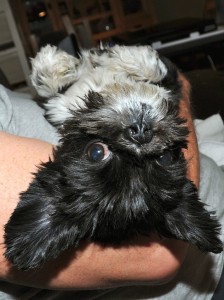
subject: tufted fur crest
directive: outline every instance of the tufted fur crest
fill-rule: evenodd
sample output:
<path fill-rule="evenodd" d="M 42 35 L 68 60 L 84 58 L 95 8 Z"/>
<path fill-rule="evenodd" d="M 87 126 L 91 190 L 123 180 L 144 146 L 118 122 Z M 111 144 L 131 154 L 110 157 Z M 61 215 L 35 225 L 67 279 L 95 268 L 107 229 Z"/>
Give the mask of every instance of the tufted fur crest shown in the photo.
<path fill-rule="evenodd" d="M 54 47 L 48 45 L 42 49 L 32 61 L 32 73 L 31 80 L 39 95 L 45 97 L 50 98 L 46 105 L 48 118 L 53 123 L 57 125 L 62 124 L 71 114 L 70 110 L 85 106 L 83 99 L 89 90 L 106 93 L 108 87 L 118 82 L 125 84 L 131 85 L 136 81 L 144 81 L 158 83 L 165 77 L 167 70 L 164 64 L 159 58 L 157 53 L 150 47 L 126 47 L 116 46 L 110 49 L 83 51 L 82 56 L 78 59 Z M 167 92 L 162 87 L 158 93 L 164 93 L 164 97 L 168 98 Z M 70 86 L 62 95 L 61 90 L 65 89 Z"/>

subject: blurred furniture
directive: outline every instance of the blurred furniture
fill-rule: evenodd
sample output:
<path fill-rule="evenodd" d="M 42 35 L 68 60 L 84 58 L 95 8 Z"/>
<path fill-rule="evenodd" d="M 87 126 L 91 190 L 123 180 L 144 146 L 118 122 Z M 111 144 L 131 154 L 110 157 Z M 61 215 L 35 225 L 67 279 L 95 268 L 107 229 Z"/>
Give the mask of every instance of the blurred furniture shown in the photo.
<path fill-rule="evenodd" d="M 30 85 L 29 76 L 30 70 L 25 53 L 21 39 L 12 14 L 11 8 L 7 0 L 0 0 L 0 27 L 1 31 L 0 38 L 0 68 L 9 82 L 10 86 L 18 86 L 22 84 Z"/>
<path fill-rule="evenodd" d="M 167 1 L 161 0 L 67 0 L 31 0 L 27 1 L 23 0 L 8 0 L 11 4 L 17 24 L 22 29 L 25 40 L 26 53 L 33 57 L 39 49 L 39 40 L 46 34 L 64 31 L 68 36 L 72 33 L 75 35 L 79 45 L 83 48 L 89 48 L 97 45 L 101 42 L 105 42 L 111 45 L 118 43 L 133 43 L 136 41 L 140 43 L 144 42 L 149 35 L 153 35 L 151 29 L 158 25 L 184 18 L 197 18 L 203 20 L 206 16 L 214 19 L 215 7 L 214 0 L 181 0 L 171 0 Z M 179 32 L 180 27 L 174 29 Z"/>
<path fill-rule="evenodd" d="M 217 29 L 212 31 L 204 33 L 200 33 L 199 31 L 193 31 L 188 37 L 181 39 L 165 43 L 163 43 L 159 41 L 152 43 L 152 46 L 161 53 L 165 55 L 170 55 L 170 54 L 174 55 L 188 52 L 188 51 L 196 49 L 198 47 L 205 47 L 208 45 L 218 42 L 224 41 L 224 29 Z"/>
<path fill-rule="evenodd" d="M 125 34 L 128 32 L 135 32 L 151 26 L 154 22 L 152 5 L 152 1 L 144 0 L 134 0 L 130 1 L 126 0 L 89 0 L 85 1 L 81 0 L 63 0 L 65 1 L 57 0 L 45 0 L 46 8 L 52 24 L 55 31 L 61 30 L 64 26 L 62 18 L 63 15 L 67 15 L 71 21 L 72 26 L 74 27 L 82 44 L 86 42 L 81 40 L 86 36 L 88 38 L 88 45 L 91 46 L 95 45 L 100 41 L 107 41 L 111 38 Z"/>

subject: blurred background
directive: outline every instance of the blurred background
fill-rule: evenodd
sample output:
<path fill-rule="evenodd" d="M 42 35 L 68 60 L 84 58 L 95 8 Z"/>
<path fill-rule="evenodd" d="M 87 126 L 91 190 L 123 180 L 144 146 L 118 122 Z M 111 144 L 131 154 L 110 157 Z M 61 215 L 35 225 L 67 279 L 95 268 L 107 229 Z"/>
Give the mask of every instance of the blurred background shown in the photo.
<path fill-rule="evenodd" d="M 30 58 L 35 56 L 41 47 L 49 43 L 57 46 L 71 54 L 77 56 L 81 48 L 96 47 L 101 41 L 110 45 L 116 44 L 129 45 L 151 45 L 164 55 L 173 60 L 182 71 L 201 84 L 201 78 L 198 71 L 202 73 L 207 82 L 211 82 L 210 74 L 216 78 L 212 80 L 216 83 L 221 79 L 221 84 L 224 88 L 222 72 L 224 67 L 224 0 L 84 0 L 0 0 L 0 66 L 1 78 L 0 82 L 17 91 L 28 91 L 30 87 L 29 75 L 30 71 Z"/>

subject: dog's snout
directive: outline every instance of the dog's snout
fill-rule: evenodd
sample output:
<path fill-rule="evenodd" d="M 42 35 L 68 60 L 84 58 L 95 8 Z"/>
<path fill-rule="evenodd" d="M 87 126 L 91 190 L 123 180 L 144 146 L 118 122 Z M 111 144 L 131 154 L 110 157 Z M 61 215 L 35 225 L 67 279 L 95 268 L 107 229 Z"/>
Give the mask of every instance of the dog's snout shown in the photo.
<path fill-rule="evenodd" d="M 126 130 L 126 136 L 129 140 L 139 142 L 137 143 L 141 143 L 141 144 L 150 142 L 153 136 L 152 126 L 150 124 L 144 123 L 136 123 L 138 122 L 131 124 Z"/>

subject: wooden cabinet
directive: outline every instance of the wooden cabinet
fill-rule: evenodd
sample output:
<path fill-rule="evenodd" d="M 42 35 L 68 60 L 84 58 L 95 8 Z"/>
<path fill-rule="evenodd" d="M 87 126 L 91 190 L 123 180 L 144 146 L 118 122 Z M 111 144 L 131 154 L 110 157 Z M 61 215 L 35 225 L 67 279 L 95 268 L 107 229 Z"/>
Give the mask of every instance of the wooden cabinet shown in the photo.
<path fill-rule="evenodd" d="M 63 22 L 63 15 L 68 17 L 82 44 L 85 44 L 90 46 L 95 45 L 100 41 L 110 41 L 111 38 L 120 36 L 131 32 L 135 32 L 154 25 L 154 21 L 152 5 L 152 1 L 144 0 L 85 0 L 87 1 L 79 0 L 65 0 L 63 1 L 45 0 L 45 4 L 52 24 L 55 31 L 63 29 L 65 22 Z"/>

